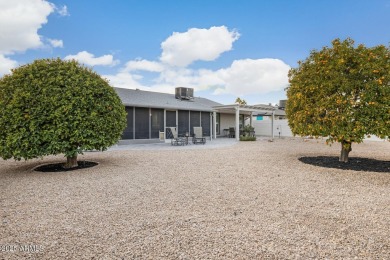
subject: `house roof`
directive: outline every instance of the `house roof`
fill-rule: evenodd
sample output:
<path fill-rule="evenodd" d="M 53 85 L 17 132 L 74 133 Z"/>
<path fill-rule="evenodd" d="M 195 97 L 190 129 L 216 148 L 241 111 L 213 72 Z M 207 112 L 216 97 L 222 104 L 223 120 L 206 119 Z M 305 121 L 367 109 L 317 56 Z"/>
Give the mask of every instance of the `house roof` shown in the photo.
<path fill-rule="evenodd" d="M 184 100 L 176 99 L 174 94 L 170 94 L 155 92 L 139 90 L 118 88 L 114 88 L 120 98 L 125 106 L 148 107 L 154 108 L 175 109 L 185 110 L 202 111 L 214 111 L 213 107 L 221 104 L 208 99 L 199 97 L 195 97 L 190 100 Z"/>

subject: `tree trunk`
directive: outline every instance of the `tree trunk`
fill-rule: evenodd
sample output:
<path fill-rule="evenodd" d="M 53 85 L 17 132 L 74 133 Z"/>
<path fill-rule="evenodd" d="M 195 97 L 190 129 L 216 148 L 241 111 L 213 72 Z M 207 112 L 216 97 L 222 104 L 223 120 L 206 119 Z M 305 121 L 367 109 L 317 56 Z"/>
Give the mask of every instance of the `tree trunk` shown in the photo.
<path fill-rule="evenodd" d="M 342 147 L 340 156 L 339 161 L 342 162 L 346 163 L 348 162 L 348 158 L 349 154 L 352 150 L 351 145 L 351 143 L 346 141 L 342 141 L 341 143 L 341 147 Z"/>
<path fill-rule="evenodd" d="M 72 157 L 67 156 L 69 157 L 67 157 L 67 162 L 64 166 L 64 168 L 68 169 L 73 168 L 78 166 L 77 159 L 77 155 L 76 155 Z"/>

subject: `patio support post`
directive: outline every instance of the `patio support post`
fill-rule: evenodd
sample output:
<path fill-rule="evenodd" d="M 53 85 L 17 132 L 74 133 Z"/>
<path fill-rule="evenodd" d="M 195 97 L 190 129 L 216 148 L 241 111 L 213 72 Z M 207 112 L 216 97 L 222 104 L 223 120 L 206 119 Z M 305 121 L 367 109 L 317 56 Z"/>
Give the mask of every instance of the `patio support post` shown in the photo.
<path fill-rule="evenodd" d="M 250 115 L 250 124 L 251 128 L 253 125 L 252 122 L 253 124 L 252 120 L 253 116 L 253 112 L 251 112 Z"/>
<path fill-rule="evenodd" d="M 211 136 L 211 140 L 214 136 L 214 139 L 216 139 L 217 129 L 216 130 L 217 124 L 216 120 L 217 118 L 215 110 L 213 113 L 213 134 Z"/>
<path fill-rule="evenodd" d="M 178 125 L 178 110 L 176 110 L 176 132 L 177 134 L 179 130 Z"/>
<path fill-rule="evenodd" d="M 135 115 L 136 110 L 135 112 L 136 108 L 134 106 L 133 109 L 133 139 L 135 139 L 135 133 L 136 135 L 135 130 L 135 124 L 136 126 L 135 121 L 136 117 L 135 119 L 136 115 L 135 117 L 136 113 Z"/>
<path fill-rule="evenodd" d="M 272 111 L 272 119 L 271 128 L 272 134 L 271 135 L 273 140 L 274 138 L 274 119 L 275 111 Z"/>
<path fill-rule="evenodd" d="M 166 123 L 166 109 L 164 109 L 164 131 L 163 129 L 164 133 L 164 142 L 167 136 L 166 131 L 166 126 L 167 128 Z"/>
<path fill-rule="evenodd" d="M 149 139 L 151 139 L 152 125 L 152 115 L 151 108 L 149 108 Z"/>
<path fill-rule="evenodd" d="M 237 105 L 235 109 L 236 109 L 235 114 L 235 136 L 237 141 L 239 141 L 239 132 L 240 134 L 239 129 L 240 131 L 239 126 L 239 105 Z"/>

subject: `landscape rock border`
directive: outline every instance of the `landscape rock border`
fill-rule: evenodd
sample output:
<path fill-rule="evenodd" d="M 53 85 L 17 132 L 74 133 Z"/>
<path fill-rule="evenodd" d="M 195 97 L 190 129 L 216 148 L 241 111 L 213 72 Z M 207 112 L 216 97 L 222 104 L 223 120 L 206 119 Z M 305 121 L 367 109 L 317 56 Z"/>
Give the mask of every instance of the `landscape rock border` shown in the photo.
<path fill-rule="evenodd" d="M 390 161 L 377 160 L 369 158 L 351 157 L 349 158 L 349 162 L 345 163 L 344 162 L 340 162 L 338 157 L 334 156 L 317 156 L 309 157 L 300 157 L 299 160 L 301 162 L 319 167 L 333 168 L 337 169 L 348 170 L 360 171 L 381 172 L 390 173 Z"/>

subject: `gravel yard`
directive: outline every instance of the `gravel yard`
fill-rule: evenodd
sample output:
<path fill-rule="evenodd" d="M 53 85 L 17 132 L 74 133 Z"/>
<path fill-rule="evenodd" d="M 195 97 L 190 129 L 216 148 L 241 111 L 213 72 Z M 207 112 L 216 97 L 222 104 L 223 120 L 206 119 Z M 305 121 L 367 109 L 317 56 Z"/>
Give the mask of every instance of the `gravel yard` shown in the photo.
<path fill-rule="evenodd" d="M 297 160 L 302 156 L 338 156 L 340 148 L 339 143 L 329 147 L 321 141 L 294 138 L 269 141 L 243 142 L 219 148 L 210 145 L 209 149 L 192 149 L 180 147 L 171 147 L 161 150 L 117 150 L 86 153 L 78 159 L 100 162 L 98 166 L 77 171 L 54 173 L 34 172 L 33 168 L 39 165 L 64 160 L 63 156 L 51 157 L 26 162 L 0 161 L 0 247 L 0 259 L 38 258 L 43 259 L 250 259 L 267 258 L 271 259 L 326 258 L 390 259 L 390 172 L 373 172 L 335 169 L 310 165 Z M 390 161 L 390 142 L 371 142 L 352 146 L 351 157 L 362 157 L 385 161 Z"/>

